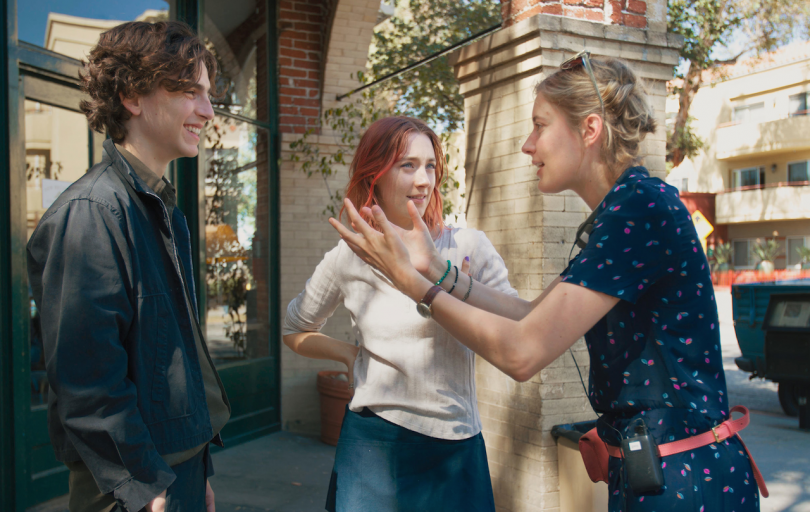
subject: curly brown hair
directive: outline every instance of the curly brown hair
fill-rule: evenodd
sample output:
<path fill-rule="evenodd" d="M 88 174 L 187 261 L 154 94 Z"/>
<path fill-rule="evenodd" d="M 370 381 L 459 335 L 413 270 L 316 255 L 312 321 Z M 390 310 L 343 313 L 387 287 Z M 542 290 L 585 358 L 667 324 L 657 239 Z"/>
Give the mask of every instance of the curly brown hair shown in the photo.
<path fill-rule="evenodd" d="M 190 27 L 182 22 L 130 22 L 119 25 L 101 34 L 98 44 L 91 50 L 84 72 L 79 74 L 83 91 L 90 95 L 90 100 L 80 102 L 80 109 L 85 114 L 92 129 L 102 133 L 106 131 L 114 142 L 119 143 L 127 136 L 125 123 L 132 115 L 123 105 L 120 96 L 130 98 L 136 95 L 148 95 L 158 85 L 170 92 L 179 91 L 196 84 L 202 64 L 206 66 L 212 89 L 211 94 L 217 96 L 215 88 L 217 69 L 216 59 Z"/>

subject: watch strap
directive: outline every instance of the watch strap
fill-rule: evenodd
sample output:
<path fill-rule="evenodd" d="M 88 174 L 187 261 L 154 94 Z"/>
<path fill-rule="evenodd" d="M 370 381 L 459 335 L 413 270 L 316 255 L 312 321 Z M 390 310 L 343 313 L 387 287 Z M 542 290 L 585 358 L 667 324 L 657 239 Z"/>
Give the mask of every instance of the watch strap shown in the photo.
<path fill-rule="evenodd" d="M 428 307 L 431 307 L 433 301 L 438 294 L 440 292 L 444 291 L 441 286 L 433 285 L 428 291 L 420 302 L 422 304 Z"/>

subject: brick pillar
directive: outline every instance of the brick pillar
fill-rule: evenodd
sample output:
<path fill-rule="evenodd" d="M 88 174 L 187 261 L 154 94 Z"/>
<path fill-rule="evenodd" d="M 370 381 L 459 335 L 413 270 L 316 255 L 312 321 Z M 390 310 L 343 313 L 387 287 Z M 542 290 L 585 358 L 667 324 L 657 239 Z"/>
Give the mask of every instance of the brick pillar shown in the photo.
<path fill-rule="evenodd" d="M 648 136 L 642 149 L 648 167 L 656 177 L 665 177 L 665 120 L 666 82 L 671 79 L 681 40 L 665 33 L 666 1 L 635 2 L 551 1 L 513 0 L 504 4 L 506 28 L 454 53 L 451 57 L 464 99 L 467 143 L 466 163 L 467 225 L 485 231 L 505 260 L 510 272 L 510 281 L 524 299 L 534 299 L 565 267 L 578 225 L 585 219 L 589 210 L 583 201 L 573 193 L 543 194 L 537 191 L 535 170 L 520 149 L 530 131 L 534 86 L 546 75 L 557 70 L 562 61 L 587 48 L 594 57 L 618 57 L 626 60 L 647 83 L 660 130 Z M 529 511 L 556 510 L 560 507 L 556 444 L 549 432 L 553 425 L 596 418 L 586 398 L 571 354 L 567 353 L 526 383 L 517 383 L 479 358 L 476 367 L 478 398 L 498 511 Z M 573 352 L 587 384 L 589 362 L 583 341 L 576 343 Z M 647 12 L 644 23 L 636 20 L 637 12 Z"/>
<path fill-rule="evenodd" d="M 637 28 L 648 28 L 648 3 L 642 0 L 501 0 L 503 21 L 506 27 L 539 14 L 557 15 L 569 18 L 601 22 Z M 660 27 L 650 26 L 655 30 L 661 30 Z M 657 16 L 653 14 L 651 21 Z M 650 3 L 659 3 L 652 0 Z"/>
<path fill-rule="evenodd" d="M 283 0 L 280 5 L 279 22 L 281 32 L 279 43 L 279 91 L 280 113 L 279 124 L 281 133 L 292 133 L 303 134 L 309 127 L 317 130 L 320 113 L 321 81 L 321 72 L 324 49 L 323 35 L 327 32 L 329 5 L 328 0 Z"/>

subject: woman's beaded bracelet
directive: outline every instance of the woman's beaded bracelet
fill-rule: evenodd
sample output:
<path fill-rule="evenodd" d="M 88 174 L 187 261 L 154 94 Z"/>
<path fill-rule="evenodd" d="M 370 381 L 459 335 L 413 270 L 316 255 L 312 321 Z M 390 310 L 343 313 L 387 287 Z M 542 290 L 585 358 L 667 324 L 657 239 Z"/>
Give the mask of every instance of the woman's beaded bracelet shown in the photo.
<path fill-rule="evenodd" d="M 467 291 L 462 300 L 462 302 L 466 302 L 466 301 L 469 297 L 471 292 L 473 281 L 471 274 L 467 274 L 470 278 L 470 282 L 469 287 Z"/>
<path fill-rule="evenodd" d="M 447 293 L 451 295 L 455 288 L 458 280 L 459 272 L 457 265 L 452 267 L 455 269 L 455 279 L 453 284 L 451 288 Z"/>
<path fill-rule="evenodd" d="M 448 266 L 446 271 L 440 280 L 433 284 L 437 285 L 435 286 L 440 286 L 441 282 L 442 283 L 449 273 L 451 269 L 451 261 L 447 259 L 447 264 Z"/>

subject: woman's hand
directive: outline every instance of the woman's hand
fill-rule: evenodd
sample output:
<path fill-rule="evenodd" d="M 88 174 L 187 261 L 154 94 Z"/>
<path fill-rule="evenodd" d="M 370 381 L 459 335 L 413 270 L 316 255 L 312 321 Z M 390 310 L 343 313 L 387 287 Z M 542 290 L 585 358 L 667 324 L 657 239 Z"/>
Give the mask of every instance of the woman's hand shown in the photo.
<path fill-rule="evenodd" d="M 344 204 L 348 213 L 350 222 L 357 232 L 353 232 L 333 218 L 329 219 L 330 224 L 338 231 L 341 237 L 348 245 L 363 261 L 377 269 L 391 281 L 395 287 L 415 300 L 419 300 L 424 294 L 424 290 L 418 287 L 410 286 L 418 283 L 419 279 L 425 280 L 411 263 L 409 251 L 402 239 L 387 218 L 380 207 L 375 205 L 371 209 L 371 213 L 382 232 L 377 231 L 366 223 L 349 199 L 344 199 Z"/>
<path fill-rule="evenodd" d="M 413 225 L 413 229 L 407 230 L 391 223 L 391 228 L 395 231 L 407 248 L 412 266 L 421 274 L 430 281 L 435 282 L 443 275 L 446 268 L 446 261 L 441 256 L 435 246 L 432 233 L 421 217 L 418 210 L 412 201 L 408 201 L 407 206 Z M 365 218 L 374 216 L 370 207 L 362 207 L 360 212 Z"/>
<path fill-rule="evenodd" d="M 346 343 L 346 355 L 343 361 L 347 368 L 349 388 L 352 389 L 354 388 L 354 367 L 358 352 L 361 349 L 357 346 Z"/>

